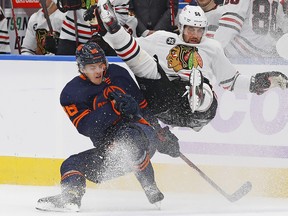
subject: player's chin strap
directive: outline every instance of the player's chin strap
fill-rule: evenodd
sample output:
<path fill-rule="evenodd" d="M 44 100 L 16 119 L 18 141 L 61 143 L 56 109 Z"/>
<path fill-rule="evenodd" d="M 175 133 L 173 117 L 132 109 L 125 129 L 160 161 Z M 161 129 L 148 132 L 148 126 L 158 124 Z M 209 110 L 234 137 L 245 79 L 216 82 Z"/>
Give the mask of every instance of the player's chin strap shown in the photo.
<path fill-rule="evenodd" d="M 250 86 L 250 92 L 253 93 L 257 93 L 255 94 L 260 95 L 262 94 L 268 90 L 275 87 L 279 87 L 282 89 L 288 88 L 288 80 L 287 76 L 280 72 L 276 71 L 270 71 L 272 72 L 268 72 L 258 73 L 254 76 L 251 77 Z"/>

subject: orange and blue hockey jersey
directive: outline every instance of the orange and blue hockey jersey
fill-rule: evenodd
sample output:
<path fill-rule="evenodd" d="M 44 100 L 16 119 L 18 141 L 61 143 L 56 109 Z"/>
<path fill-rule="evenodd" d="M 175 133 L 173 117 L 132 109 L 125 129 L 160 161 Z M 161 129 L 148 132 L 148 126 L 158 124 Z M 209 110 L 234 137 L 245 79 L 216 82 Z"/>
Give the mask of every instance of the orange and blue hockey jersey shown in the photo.
<path fill-rule="evenodd" d="M 110 64 L 107 70 L 104 74 L 104 80 L 100 85 L 96 85 L 91 82 L 82 74 L 74 78 L 69 82 L 66 85 L 62 91 L 60 97 L 60 102 L 73 124 L 77 129 L 79 133 L 85 136 L 90 137 L 95 147 L 103 144 L 107 137 L 113 135 L 113 131 L 125 122 L 120 113 L 115 108 L 109 99 L 108 96 L 110 92 L 115 91 L 124 94 L 129 94 L 137 101 L 142 112 L 147 108 L 147 103 L 137 85 L 126 69 L 116 64 Z"/>

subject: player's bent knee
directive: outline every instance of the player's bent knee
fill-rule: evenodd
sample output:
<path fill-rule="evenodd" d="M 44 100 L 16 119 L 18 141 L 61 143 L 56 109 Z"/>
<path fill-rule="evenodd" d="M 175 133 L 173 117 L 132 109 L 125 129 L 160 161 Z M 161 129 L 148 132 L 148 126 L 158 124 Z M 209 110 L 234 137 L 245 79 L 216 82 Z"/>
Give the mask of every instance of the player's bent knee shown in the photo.
<path fill-rule="evenodd" d="M 63 174 L 72 170 L 77 170 L 78 159 L 74 156 L 76 155 L 73 155 L 69 157 L 65 160 L 63 162 L 61 165 L 60 170 L 62 176 Z"/>

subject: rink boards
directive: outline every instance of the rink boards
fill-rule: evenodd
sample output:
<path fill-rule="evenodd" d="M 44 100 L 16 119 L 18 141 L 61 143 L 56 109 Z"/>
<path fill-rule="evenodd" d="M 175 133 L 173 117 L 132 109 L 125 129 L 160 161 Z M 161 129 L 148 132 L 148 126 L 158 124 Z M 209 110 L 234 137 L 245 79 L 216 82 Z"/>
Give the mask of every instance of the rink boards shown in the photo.
<path fill-rule="evenodd" d="M 51 56 L 43 57 L 8 56 L 2 55 L 0 59 L 1 76 L 0 85 L 0 93 L 2 102 L 0 104 L 0 173 L 0 184 L 49 185 L 58 185 L 60 176 L 59 169 L 62 161 L 70 155 L 91 148 L 92 144 L 88 138 L 79 135 L 59 104 L 59 95 L 63 87 L 69 80 L 78 75 L 74 57 L 56 57 Z M 173 132 L 179 137 L 182 152 L 186 155 L 210 177 L 227 191 L 235 191 L 243 182 L 248 180 L 252 182 L 253 188 L 251 195 L 259 196 L 288 197 L 288 146 L 287 139 L 288 125 L 288 92 L 277 89 L 268 92 L 261 96 L 246 94 L 236 94 L 216 88 L 219 101 L 219 109 L 216 117 L 211 123 L 198 133 L 186 128 L 172 128 Z M 212 187 L 205 182 L 195 171 L 178 158 L 174 159 L 164 155 L 156 154 L 153 158 L 156 176 L 159 186 L 165 191 L 173 191 L 215 193 Z M 276 70 L 288 73 L 288 63 L 276 60 L 255 61 L 243 60 L 234 63 L 241 73 L 249 75 L 259 72 Z M 100 187 L 140 190 L 140 187 L 133 176 L 129 175 L 109 182 L 99 186 Z M 117 58 L 109 58 L 109 62 L 126 66 Z M 97 187 L 93 184 L 88 185 L 92 187 Z"/>

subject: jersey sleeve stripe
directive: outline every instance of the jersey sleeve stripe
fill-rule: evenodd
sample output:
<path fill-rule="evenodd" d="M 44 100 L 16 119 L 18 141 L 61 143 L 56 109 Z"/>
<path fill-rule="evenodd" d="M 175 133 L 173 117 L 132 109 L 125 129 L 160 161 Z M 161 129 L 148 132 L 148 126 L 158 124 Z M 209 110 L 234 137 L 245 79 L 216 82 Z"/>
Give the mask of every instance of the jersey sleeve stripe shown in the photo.
<path fill-rule="evenodd" d="M 139 54 L 140 50 L 140 48 L 141 47 L 137 46 L 138 48 L 135 53 L 128 58 L 126 58 L 124 59 L 123 57 L 123 61 L 128 61 L 132 59 Z"/>
<path fill-rule="evenodd" d="M 141 109 L 142 107 L 142 109 L 146 107 L 147 107 L 148 104 L 146 100 L 144 99 L 139 105 Z"/>
<path fill-rule="evenodd" d="M 234 19 L 238 19 L 242 21 L 242 23 L 243 23 L 245 19 L 243 17 L 236 13 L 228 12 L 226 13 L 225 13 L 221 16 L 224 17 L 234 17 Z"/>
<path fill-rule="evenodd" d="M 77 117 L 73 120 L 73 123 L 77 129 L 79 123 L 82 118 L 83 120 L 83 116 L 84 117 L 90 113 L 91 111 L 87 109 L 88 110 L 85 110 Z"/>
<path fill-rule="evenodd" d="M 70 24 L 65 21 L 62 23 L 67 27 L 73 30 L 74 32 L 75 30 L 75 26 Z M 83 34 L 91 35 L 91 31 L 87 31 L 78 29 L 78 33 Z"/>
<path fill-rule="evenodd" d="M 123 61 L 128 61 L 135 57 L 140 52 L 140 48 L 136 41 L 134 40 L 132 36 L 131 36 L 129 41 L 126 45 L 119 49 L 115 49 L 116 52 L 118 56 L 122 58 Z"/>
<path fill-rule="evenodd" d="M 136 41 L 134 41 L 133 46 L 128 50 L 126 52 L 122 54 L 119 53 L 118 55 L 121 57 L 123 57 L 123 58 L 130 54 L 135 50 L 137 45 Z"/>
<path fill-rule="evenodd" d="M 232 25 L 223 24 L 219 24 L 219 26 L 222 26 L 228 28 L 233 29 L 240 33 L 240 29 Z"/>
<path fill-rule="evenodd" d="M 244 18 L 235 13 L 228 13 L 230 12 L 223 14 L 221 18 L 219 20 L 219 26 L 222 26 L 236 30 L 238 32 L 240 32 L 244 23 Z"/>
<path fill-rule="evenodd" d="M 85 25 L 81 23 L 77 22 L 77 26 L 80 27 L 86 28 L 90 28 L 90 26 L 89 25 Z M 72 18 L 68 16 L 66 16 L 67 20 L 68 22 L 69 20 L 69 22 L 74 24 L 74 18 Z"/>
<path fill-rule="evenodd" d="M 130 39 L 128 43 L 124 46 L 122 48 L 116 49 L 114 50 L 120 53 L 125 50 L 128 49 L 129 45 L 130 47 L 133 41 L 133 39 L 131 36 Z"/>
<path fill-rule="evenodd" d="M 222 19 L 221 17 L 221 21 L 227 21 L 229 22 L 227 23 L 232 22 L 236 24 L 238 24 L 242 29 L 243 23 L 240 22 L 232 18 L 227 17 L 223 17 Z"/>
<path fill-rule="evenodd" d="M 222 86 L 225 90 L 229 90 L 232 91 L 236 80 L 239 75 L 239 72 L 237 72 L 232 78 L 225 80 L 224 80 L 220 82 L 220 86 Z"/>

